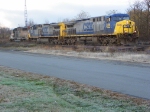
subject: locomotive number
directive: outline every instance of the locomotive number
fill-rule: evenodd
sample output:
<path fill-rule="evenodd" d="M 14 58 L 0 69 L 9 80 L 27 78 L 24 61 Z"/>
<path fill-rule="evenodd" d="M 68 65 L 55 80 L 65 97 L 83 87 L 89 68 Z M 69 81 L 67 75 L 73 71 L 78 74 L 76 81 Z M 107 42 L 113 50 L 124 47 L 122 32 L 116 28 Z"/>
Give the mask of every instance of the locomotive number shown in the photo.
<path fill-rule="evenodd" d="M 117 26 L 122 26 L 122 24 L 117 24 Z"/>
<path fill-rule="evenodd" d="M 108 28 L 110 28 L 110 23 L 107 23 L 106 26 Z"/>

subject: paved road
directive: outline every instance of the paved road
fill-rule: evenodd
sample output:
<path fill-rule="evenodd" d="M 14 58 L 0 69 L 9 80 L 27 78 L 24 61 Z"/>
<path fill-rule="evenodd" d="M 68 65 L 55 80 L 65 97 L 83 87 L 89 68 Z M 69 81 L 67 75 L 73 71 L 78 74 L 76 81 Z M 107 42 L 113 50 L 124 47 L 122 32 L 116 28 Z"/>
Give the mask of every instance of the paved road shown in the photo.
<path fill-rule="evenodd" d="M 122 93 L 131 95 L 148 99 L 150 99 L 150 64 L 129 63 L 125 62 L 109 61 L 103 61 L 91 59 L 84 59 L 72 57 L 57 56 L 51 55 L 34 54 L 12 51 L 0 51 L 0 65 L 1 65 L 31 72 L 38 73 L 45 75 L 53 76 L 58 77 L 64 79 L 71 80 L 82 83 L 94 86 L 111 90 L 116 91 Z"/>

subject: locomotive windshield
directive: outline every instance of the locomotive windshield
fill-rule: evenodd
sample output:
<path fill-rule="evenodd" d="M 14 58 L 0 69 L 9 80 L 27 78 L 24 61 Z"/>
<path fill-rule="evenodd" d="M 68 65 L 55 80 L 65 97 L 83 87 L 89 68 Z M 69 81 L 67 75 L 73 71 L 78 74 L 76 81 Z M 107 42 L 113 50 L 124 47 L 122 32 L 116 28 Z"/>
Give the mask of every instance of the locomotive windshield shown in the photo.
<path fill-rule="evenodd" d="M 123 17 L 123 20 L 129 20 L 131 18 L 127 17 Z"/>
<path fill-rule="evenodd" d="M 125 20 L 129 20 L 129 17 L 113 17 L 113 20 L 119 22 L 117 21 Z"/>

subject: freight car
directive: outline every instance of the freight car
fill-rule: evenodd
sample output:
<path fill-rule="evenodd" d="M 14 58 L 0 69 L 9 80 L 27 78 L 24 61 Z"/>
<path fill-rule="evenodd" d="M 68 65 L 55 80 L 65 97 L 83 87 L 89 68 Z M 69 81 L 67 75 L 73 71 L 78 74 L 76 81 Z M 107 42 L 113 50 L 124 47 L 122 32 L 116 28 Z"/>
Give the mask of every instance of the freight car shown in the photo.
<path fill-rule="evenodd" d="M 28 28 L 26 27 L 18 27 L 14 29 L 11 31 L 10 41 L 23 41 L 28 39 L 28 34 L 29 34 L 28 32 Z"/>

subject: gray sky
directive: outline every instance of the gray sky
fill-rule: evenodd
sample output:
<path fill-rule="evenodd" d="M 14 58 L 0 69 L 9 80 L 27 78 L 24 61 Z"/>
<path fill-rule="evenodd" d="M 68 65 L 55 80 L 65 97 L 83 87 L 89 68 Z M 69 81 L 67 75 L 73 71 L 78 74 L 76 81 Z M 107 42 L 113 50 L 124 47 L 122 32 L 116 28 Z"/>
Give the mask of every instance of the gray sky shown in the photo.
<path fill-rule="evenodd" d="M 53 22 L 57 22 L 61 21 L 66 18 L 71 19 L 75 18 L 77 14 L 79 14 L 82 10 L 86 12 L 88 12 L 91 17 L 97 16 L 106 15 L 108 11 L 113 10 L 117 10 L 117 12 L 124 13 L 126 13 L 126 11 L 129 6 L 129 4 L 131 4 L 136 0 L 26 0 L 27 4 L 27 6 L 28 20 L 32 19 L 34 22 L 38 24 L 45 23 L 45 21 Z M 0 0 L 0 25 L 12 28 L 20 26 L 24 26 L 25 24 L 24 16 L 25 0 Z"/>

